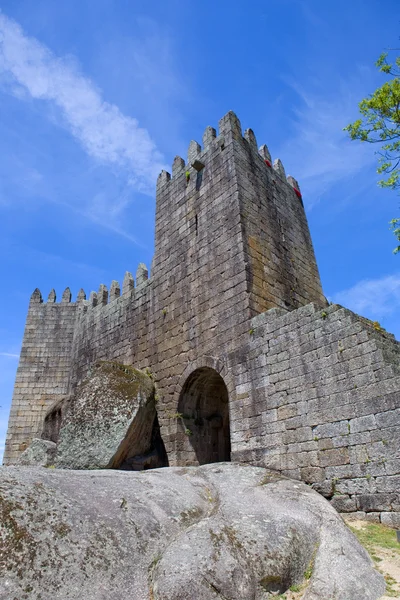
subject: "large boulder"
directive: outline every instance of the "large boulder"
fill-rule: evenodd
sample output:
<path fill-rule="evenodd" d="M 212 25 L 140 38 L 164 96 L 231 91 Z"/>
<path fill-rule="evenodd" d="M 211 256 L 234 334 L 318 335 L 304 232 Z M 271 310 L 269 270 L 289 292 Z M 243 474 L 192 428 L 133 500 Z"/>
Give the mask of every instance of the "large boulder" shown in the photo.
<path fill-rule="evenodd" d="M 262 468 L 223 463 L 198 467 L 157 469 L 139 473 L 115 471 L 70 471 L 8 467 L 0 468 L 1 512 L 1 563 L 0 600 L 222 600 L 268 600 L 294 586 L 304 586 L 304 600 L 377 600 L 385 591 L 384 578 L 374 570 L 369 556 L 326 500 L 304 484 L 284 478 Z"/>
<path fill-rule="evenodd" d="M 111 362 L 101 362 L 94 366 L 91 375 L 79 385 L 75 392 L 61 407 L 57 405 L 47 416 L 44 431 L 53 429 L 47 424 L 58 420 L 57 416 L 52 420 L 53 415 L 62 415 L 54 464 L 58 468 L 79 469 L 123 468 L 135 470 L 166 465 L 166 457 L 161 440 L 156 413 L 156 405 L 154 383 L 149 375 L 132 367 Z M 51 436 L 54 440 L 57 433 L 51 430 Z"/>
<path fill-rule="evenodd" d="M 21 454 L 17 464 L 23 466 L 39 466 L 48 467 L 54 465 L 54 461 L 57 447 L 55 443 L 49 440 L 35 438 L 27 449 Z"/>

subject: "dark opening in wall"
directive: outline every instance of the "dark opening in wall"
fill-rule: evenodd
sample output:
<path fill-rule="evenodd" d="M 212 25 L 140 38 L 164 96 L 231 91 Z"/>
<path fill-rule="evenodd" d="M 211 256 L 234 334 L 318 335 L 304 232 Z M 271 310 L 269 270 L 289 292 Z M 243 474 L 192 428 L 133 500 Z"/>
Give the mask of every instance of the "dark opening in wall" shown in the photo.
<path fill-rule="evenodd" d="M 230 442 L 229 401 L 227 388 L 222 378 L 215 370 L 207 367 L 198 369 L 191 374 L 183 387 L 179 401 L 178 414 L 182 415 L 179 420 L 182 433 L 187 438 L 185 456 L 185 464 L 205 464 L 226 461 L 230 461 L 231 446 Z"/>
<path fill-rule="evenodd" d="M 61 428 L 62 418 L 63 402 L 61 401 L 54 405 L 47 414 L 44 421 L 43 430 L 41 435 L 42 439 L 49 440 L 55 443 L 58 443 L 60 428 Z"/>
<path fill-rule="evenodd" d="M 196 189 L 197 191 L 201 189 L 200 188 L 202 183 L 203 176 L 203 172 L 204 168 L 197 172 L 196 181 Z"/>

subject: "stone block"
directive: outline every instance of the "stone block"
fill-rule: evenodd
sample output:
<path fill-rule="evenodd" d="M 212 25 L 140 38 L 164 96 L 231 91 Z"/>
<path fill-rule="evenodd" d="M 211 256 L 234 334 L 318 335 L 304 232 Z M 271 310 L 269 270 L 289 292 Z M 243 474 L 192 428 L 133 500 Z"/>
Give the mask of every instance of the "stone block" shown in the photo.
<path fill-rule="evenodd" d="M 366 516 L 366 513 L 362 511 L 357 511 L 355 512 L 342 514 L 343 519 L 347 522 L 350 522 L 360 520 L 365 520 Z"/>
<path fill-rule="evenodd" d="M 312 432 L 311 427 L 300 427 L 296 429 L 291 429 L 286 432 L 285 437 L 285 443 L 287 444 L 299 442 L 310 441 L 312 440 Z"/>
<path fill-rule="evenodd" d="M 278 420 L 285 420 L 292 417 L 297 416 L 299 413 L 298 405 L 296 404 L 292 404 L 284 406 L 278 408 L 277 415 Z"/>
<path fill-rule="evenodd" d="M 350 420 L 350 433 L 357 433 L 365 431 L 369 431 L 377 428 L 377 424 L 374 414 L 365 416 L 353 419 Z"/>
<path fill-rule="evenodd" d="M 349 432 L 349 423 L 346 419 L 345 421 L 339 421 L 322 425 L 319 425 L 313 428 L 313 436 L 320 438 L 330 438 L 342 435 L 347 435 Z"/>
<path fill-rule="evenodd" d="M 346 464 L 350 462 L 348 448 L 339 448 L 335 449 L 321 451 L 319 454 L 320 462 L 320 466 L 323 467 L 333 466 Z"/>
<path fill-rule="evenodd" d="M 347 495 L 334 495 L 331 500 L 331 505 L 339 512 L 344 513 L 348 513 L 355 512 L 357 509 L 356 501 L 354 497 L 350 497 Z"/>
<path fill-rule="evenodd" d="M 395 513 L 393 512 L 381 512 L 380 517 L 381 523 L 389 527 L 391 527 L 396 529 L 400 529 L 400 512 Z"/>
<path fill-rule="evenodd" d="M 370 513 L 365 513 L 365 515 L 364 520 L 368 522 L 379 523 L 380 521 L 381 513 L 377 512 L 368 512 Z"/>
<path fill-rule="evenodd" d="M 377 414 L 376 417 L 377 426 L 380 428 L 392 427 L 400 425 L 400 408 L 394 410 L 389 410 L 389 411 Z"/>
<path fill-rule="evenodd" d="M 301 477 L 302 481 L 313 484 L 314 483 L 322 483 L 325 479 L 325 474 L 323 469 L 319 467 L 304 467 L 300 469 Z"/>
<path fill-rule="evenodd" d="M 399 492 L 400 488 L 400 475 L 394 475 L 396 476 L 377 477 L 376 482 L 377 492 Z"/>
<path fill-rule="evenodd" d="M 376 484 L 373 479 L 359 478 L 352 479 L 348 479 L 340 480 L 335 483 L 335 489 L 339 494 L 358 495 L 368 494 L 376 492 Z"/>
<path fill-rule="evenodd" d="M 326 498 L 330 498 L 332 497 L 334 492 L 333 488 L 332 483 L 331 481 L 325 480 L 325 481 L 314 483 L 312 484 L 312 488 Z"/>

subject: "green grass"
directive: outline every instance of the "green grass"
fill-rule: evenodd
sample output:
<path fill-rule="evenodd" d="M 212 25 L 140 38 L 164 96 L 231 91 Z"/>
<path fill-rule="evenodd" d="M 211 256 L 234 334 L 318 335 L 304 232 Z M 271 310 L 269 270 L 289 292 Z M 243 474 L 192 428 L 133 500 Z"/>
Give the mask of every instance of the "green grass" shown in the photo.
<path fill-rule="evenodd" d="M 397 540 L 395 530 L 385 526 L 371 523 L 360 529 L 355 528 L 350 526 L 351 529 L 363 546 L 369 551 L 374 550 L 374 546 L 378 546 L 382 548 L 392 550 L 400 555 L 400 546 Z"/>
<path fill-rule="evenodd" d="M 379 548 L 389 550 L 394 554 L 400 556 L 400 546 L 397 539 L 395 530 L 380 524 L 375 524 L 371 523 L 366 525 L 361 530 L 351 526 L 349 527 L 367 551 L 376 564 L 376 568 L 381 571 L 384 576 L 386 584 L 386 595 L 390 597 L 398 598 L 398 593 L 393 587 L 397 582 L 388 574 L 380 570 L 379 563 L 383 560 L 375 554 Z"/>

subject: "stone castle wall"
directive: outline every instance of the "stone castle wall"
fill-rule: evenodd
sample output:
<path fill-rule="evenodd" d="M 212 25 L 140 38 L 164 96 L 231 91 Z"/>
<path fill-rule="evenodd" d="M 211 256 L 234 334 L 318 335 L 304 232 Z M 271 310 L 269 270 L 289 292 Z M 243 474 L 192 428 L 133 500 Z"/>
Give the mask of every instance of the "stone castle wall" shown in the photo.
<path fill-rule="evenodd" d="M 33 293 L 30 303 L 16 378 L 13 399 L 10 414 L 4 458 L 4 464 L 12 463 L 27 447 L 33 438 L 41 435 L 44 417 L 49 407 L 68 393 L 72 358 L 71 350 L 75 324 L 77 304 L 70 302 L 71 296 L 67 288 L 60 303 L 55 303 L 55 294 L 51 292 L 48 303 L 43 303 L 39 289 Z"/>
<path fill-rule="evenodd" d="M 311 483 L 347 510 L 363 509 L 368 501 L 359 499 L 372 494 L 379 502 L 398 482 L 397 412 L 400 392 L 398 342 L 367 321 L 339 307 L 329 307 L 324 299 L 298 182 L 286 176 L 281 161 L 272 162 L 266 145 L 258 149 L 254 133 L 249 129 L 242 135 L 240 121 L 230 112 L 219 122 L 219 133 L 209 126 L 203 135 L 203 147 L 192 140 L 186 161 L 176 156 L 171 175 L 163 170 L 157 182 L 155 253 L 149 279 L 145 265 L 139 265 L 135 284 L 128 272 L 121 291 L 118 283 L 113 281 L 109 294 L 104 285 L 87 301 L 81 292 L 76 303 L 71 303 L 68 289 L 61 304 L 42 303 L 37 293 L 31 302 L 10 418 L 5 463 L 15 462 L 21 451 L 39 431 L 44 412 L 53 401 L 73 391 L 77 384 L 90 374 L 92 365 L 99 360 L 112 360 L 151 370 L 159 393 L 158 413 L 162 436 L 171 465 L 194 464 L 208 455 L 204 445 L 213 444 L 227 452 L 227 442 L 220 437 L 230 430 L 230 448 L 233 460 L 264 464 Z M 398 497 L 389 496 L 384 507 L 399 508 Z M 384 421 L 389 424 L 378 440 Z M 369 505 L 379 513 L 379 503 Z M 378 448 L 386 450 L 378 460 Z"/>
<path fill-rule="evenodd" d="M 232 407 L 232 460 L 264 465 L 281 471 L 287 475 L 307 482 L 330 499 L 340 512 L 363 511 L 378 519 L 380 511 L 400 511 L 400 344 L 379 326 L 337 305 L 321 309 L 311 304 L 292 312 L 272 310 L 252 319 L 253 332 L 239 357 L 230 355 L 228 362 L 236 374 L 236 399 Z M 400 524 L 400 520 L 385 514 L 382 520 L 388 524 Z"/>

